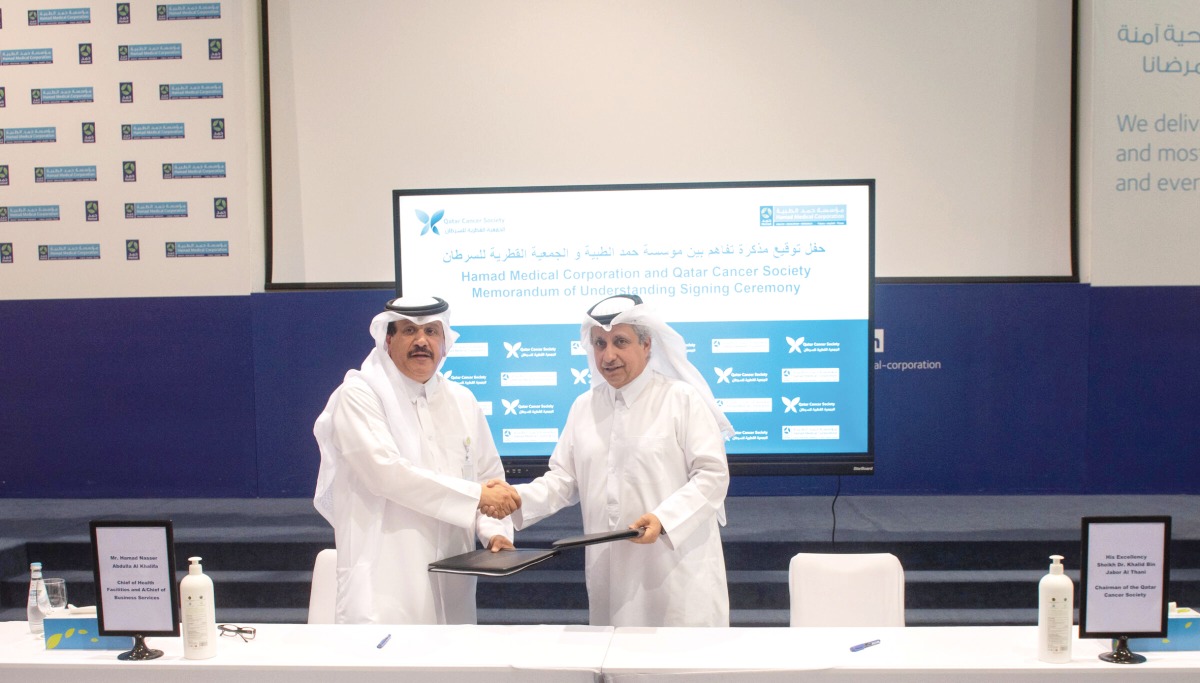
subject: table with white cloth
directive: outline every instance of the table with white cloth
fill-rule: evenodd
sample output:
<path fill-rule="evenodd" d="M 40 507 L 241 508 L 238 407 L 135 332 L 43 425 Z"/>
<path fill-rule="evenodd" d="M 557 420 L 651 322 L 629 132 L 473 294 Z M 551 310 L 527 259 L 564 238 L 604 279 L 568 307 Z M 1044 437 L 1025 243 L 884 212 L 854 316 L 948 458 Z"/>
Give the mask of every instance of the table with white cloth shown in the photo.
<path fill-rule="evenodd" d="M 574 626 L 415 626 L 260 624 L 255 639 L 247 643 L 236 637 L 219 637 L 217 657 L 205 660 L 184 660 L 180 638 L 149 637 L 146 644 L 165 653 L 159 659 L 135 662 L 119 661 L 116 650 L 45 650 L 39 637 L 29 633 L 26 622 L 0 622 L 0 681 L 61 681 L 205 683 L 248 680 L 258 683 L 303 683 L 309 681 L 468 682 L 582 682 L 645 683 L 828 681 L 1073 681 L 1146 679 L 1155 683 L 1200 682 L 1200 652 L 1143 652 L 1149 661 L 1135 665 L 1108 664 L 1097 657 L 1110 649 L 1108 640 L 1075 640 L 1070 664 L 1048 664 L 1036 660 L 1036 626 L 864 628 L 625 628 Z M 850 646 L 876 640 L 879 644 L 851 653 Z M 376 646 L 389 633 L 391 637 L 382 649 Z"/>
<path fill-rule="evenodd" d="M 994 627 L 783 628 L 617 628 L 603 666 L 603 680 L 612 683 L 669 681 L 673 683 L 712 682 L 880 681 L 896 682 L 941 681 L 1075 681 L 1144 679 L 1156 683 L 1181 681 L 1200 682 L 1200 652 L 1146 652 L 1147 663 L 1121 666 L 1098 660 L 1098 654 L 1112 650 L 1108 640 L 1074 640 L 1072 662 L 1052 665 L 1037 660 L 1037 626 L 998 626 Z M 852 653 L 851 646 L 877 640 L 878 644 Z"/>
<path fill-rule="evenodd" d="M 116 650 L 45 650 L 41 637 L 30 633 L 26 622 L 4 622 L 0 624 L 0 681 L 131 683 L 210 683 L 247 680 L 256 683 L 354 682 L 421 683 L 592 683 L 600 679 L 601 665 L 614 629 L 607 627 L 571 626 L 432 626 L 251 624 L 257 633 L 249 643 L 236 636 L 218 637 L 218 655 L 205 661 L 184 659 L 180 637 L 147 637 L 146 645 L 164 652 L 161 658 L 142 661 L 120 661 Z M 376 646 L 390 634 L 387 644 L 381 648 Z"/>

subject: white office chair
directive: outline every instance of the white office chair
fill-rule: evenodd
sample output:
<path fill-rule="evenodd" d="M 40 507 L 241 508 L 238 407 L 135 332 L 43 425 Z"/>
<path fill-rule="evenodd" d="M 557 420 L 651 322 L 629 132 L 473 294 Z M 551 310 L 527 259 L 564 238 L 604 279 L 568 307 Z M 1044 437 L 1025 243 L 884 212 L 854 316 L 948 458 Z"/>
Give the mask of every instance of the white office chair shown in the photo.
<path fill-rule="evenodd" d="M 905 626 L 905 584 L 903 568 L 898 558 L 889 553 L 867 554 L 823 554 L 799 553 L 792 558 L 789 566 L 790 626 Z"/>
<path fill-rule="evenodd" d="M 324 549 L 318 553 L 314 565 L 311 588 L 308 616 L 308 624 L 330 624 L 335 623 L 336 611 L 336 599 L 338 586 L 337 575 L 337 556 L 336 549 Z"/>

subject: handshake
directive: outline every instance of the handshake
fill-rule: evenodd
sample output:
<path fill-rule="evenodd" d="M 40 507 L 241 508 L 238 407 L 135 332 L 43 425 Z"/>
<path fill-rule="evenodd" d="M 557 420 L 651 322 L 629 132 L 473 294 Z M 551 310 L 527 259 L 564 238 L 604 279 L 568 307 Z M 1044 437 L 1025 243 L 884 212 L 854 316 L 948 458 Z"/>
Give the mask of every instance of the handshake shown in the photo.
<path fill-rule="evenodd" d="M 503 480 L 493 479 L 488 481 L 483 485 L 478 508 L 481 513 L 496 519 L 502 519 L 508 516 L 521 507 L 521 499 L 516 489 Z"/>

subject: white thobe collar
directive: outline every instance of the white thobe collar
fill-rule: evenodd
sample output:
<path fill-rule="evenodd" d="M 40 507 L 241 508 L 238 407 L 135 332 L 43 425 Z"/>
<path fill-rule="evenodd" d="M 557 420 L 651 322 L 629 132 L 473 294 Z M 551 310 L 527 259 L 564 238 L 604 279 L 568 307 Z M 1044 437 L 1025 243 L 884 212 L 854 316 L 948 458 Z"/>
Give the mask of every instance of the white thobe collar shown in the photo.
<path fill-rule="evenodd" d="M 618 391 L 622 395 L 626 406 L 631 406 L 650 383 L 654 372 L 649 370 L 644 370 L 640 375 L 619 389 L 615 389 L 610 385 L 608 385 L 611 392 L 611 399 L 615 402 Z"/>
<path fill-rule="evenodd" d="M 414 403 L 420 398 L 424 397 L 428 400 L 432 400 L 436 395 L 440 385 L 436 380 L 437 376 L 436 372 L 426 383 L 421 383 L 414 380 L 402 373 L 397 373 L 400 378 L 400 386 L 402 394 L 410 403 Z"/>

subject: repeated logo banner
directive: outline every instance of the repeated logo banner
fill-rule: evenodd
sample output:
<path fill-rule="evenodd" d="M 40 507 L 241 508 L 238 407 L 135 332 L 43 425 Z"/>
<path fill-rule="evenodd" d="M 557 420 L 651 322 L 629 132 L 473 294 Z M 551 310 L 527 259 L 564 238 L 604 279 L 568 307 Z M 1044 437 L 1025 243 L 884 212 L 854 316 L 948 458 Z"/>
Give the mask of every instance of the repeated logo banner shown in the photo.
<path fill-rule="evenodd" d="M 91 23 L 91 8 L 71 8 L 69 9 L 36 9 L 28 11 L 28 25 L 33 26 L 42 26 L 68 24 L 86 24 Z"/>
<path fill-rule="evenodd" d="M 820 452 L 836 442 L 843 451 L 867 448 L 865 377 L 870 370 L 861 360 L 871 343 L 865 321 L 731 322 L 672 323 L 688 343 L 689 359 L 701 371 L 737 432 L 727 445 L 730 455 L 789 452 Z M 496 444 L 503 455 L 549 455 L 574 399 L 592 386 L 587 357 L 578 337 L 579 325 L 524 325 L 517 327 L 455 326 L 460 335 L 443 368 L 443 375 L 470 388 L 487 414 Z"/>
<path fill-rule="evenodd" d="M 0 263 L 0 298 L 227 295 L 248 293 L 250 262 L 247 196 L 245 131 L 250 130 L 245 112 L 246 70 L 257 68 L 240 58 L 245 36 L 252 34 L 254 7 L 243 0 L 192 3 L 120 2 L 105 6 L 63 0 L 37 0 L 19 10 L 19 21 L 4 26 L 0 52 Z"/>

